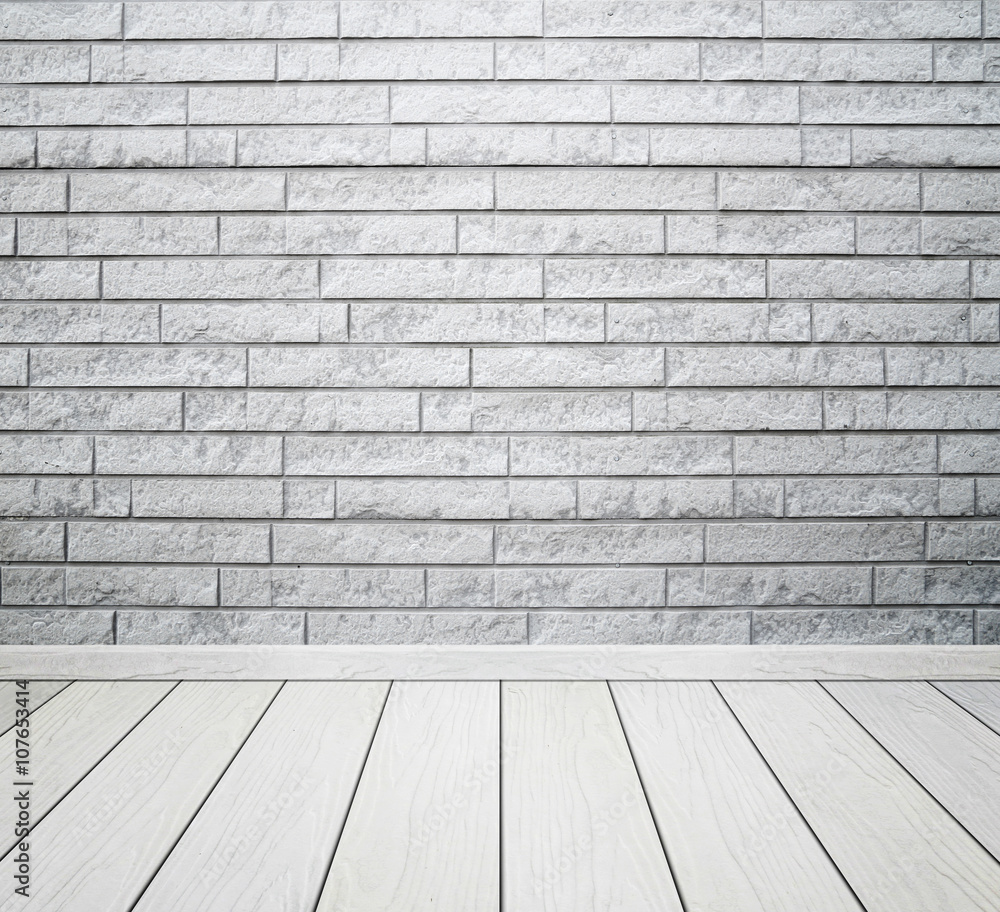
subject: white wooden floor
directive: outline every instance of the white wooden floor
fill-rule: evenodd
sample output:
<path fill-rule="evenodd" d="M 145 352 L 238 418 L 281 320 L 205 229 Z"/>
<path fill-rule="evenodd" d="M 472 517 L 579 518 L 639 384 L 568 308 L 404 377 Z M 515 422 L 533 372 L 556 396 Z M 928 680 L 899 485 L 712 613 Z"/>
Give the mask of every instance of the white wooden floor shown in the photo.
<path fill-rule="evenodd" d="M 856 681 L 88 681 L 32 683 L 31 752 L 32 810 L 30 898 L 13 895 L 17 863 L 12 824 L 0 830 L 0 909 L 52 912 L 705 912 L 998 912 L 1000 898 L 1000 682 Z M 14 730 L 0 735 L 3 778 L 13 780 Z M 0 683 L 0 718 L 13 720 L 13 683 Z"/>

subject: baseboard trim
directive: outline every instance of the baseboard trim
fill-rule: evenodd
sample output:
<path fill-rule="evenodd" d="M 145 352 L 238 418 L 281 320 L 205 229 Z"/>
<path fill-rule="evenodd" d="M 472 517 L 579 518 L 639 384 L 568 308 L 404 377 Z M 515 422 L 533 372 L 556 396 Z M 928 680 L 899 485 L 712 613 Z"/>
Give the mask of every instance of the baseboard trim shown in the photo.
<path fill-rule="evenodd" d="M 501 646 L 215 646 L 186 647 L 134 646 L 40 647 L 0 647 L 0 679 L 67 680 L 407 680 L 979 680 L 1000 679 L 1000 647 L 962 646 L 771 646 L 566 646 L 505 647 Z"/>

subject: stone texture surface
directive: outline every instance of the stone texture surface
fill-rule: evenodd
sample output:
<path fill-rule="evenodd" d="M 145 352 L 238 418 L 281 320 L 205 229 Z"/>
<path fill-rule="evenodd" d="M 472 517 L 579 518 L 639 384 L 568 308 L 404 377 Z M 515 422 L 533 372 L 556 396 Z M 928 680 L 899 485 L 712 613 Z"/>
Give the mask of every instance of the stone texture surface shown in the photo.
<path fill-rule="evenodd" d="M 1000 143 L 1000 2 L 972 0 L 258 0 L 111 2 L 0 3 L 0 641 L 7 643 L 465 643 L 996 643 L 1000 626 Z"/>

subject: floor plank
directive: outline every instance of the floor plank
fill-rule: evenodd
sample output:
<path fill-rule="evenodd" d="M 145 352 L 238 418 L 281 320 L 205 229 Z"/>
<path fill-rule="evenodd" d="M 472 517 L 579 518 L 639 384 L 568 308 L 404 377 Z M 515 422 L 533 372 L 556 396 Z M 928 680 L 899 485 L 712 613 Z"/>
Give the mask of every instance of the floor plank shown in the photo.
<path fill-rule="evenodd" d="M 724 682 L 719 688 L 769 763 L 869 912 L 995 912 L 1000 889 L 1000 865 L 856 722 L 818 683 Z"/>
<path fill-rule="evenodd" d="M 860 905 L 714 686 L 705 682 L 619 683 L 610 685 L 655 819 L 687 912 L 863 912 Z"/>
<path fill-rule="evenodd" d="M 32 819 L 36 822 L 46 814 L 97 764 L 112 750 L 145 715 L 177 685 L 169 682 L 78 682 L 64 689 L 33 713 L 30 728 L 31 757 L 29 778 L 34 784 L 32 790 Z M 0 738 L 0 761 L 5 769 L 13 769 L 15 732 L 11 730 Z M 9 850 L 16 842 L 11 830 L 6 827 L 0 839 L 0 855 Z"/>
<path fill-rule="evenodd" d="M 499 684 L 495 682 L 395 682 L 390 694 L 316 912 L 498 912 L 499 898 Z"/>
<path fill-rule="evenodd" d="M 0 909 L 33 912 L 128 912 L 280 687 L 278 682 L 188 682 L 178 685 L 38 826 L 33 834 L 32 893 L 28 900 L 6 891 Z M 0 883 L 13 884 L 15 852 L 0 860 Z"/>
<path fill-rule="evenodd" d="M 503 852 L 504 912 L 606 912 L 627 909 L 631 912 L 681 912 L 681 905 L 606 682 L 503 682 L 502 687 L 503 767 Z"/>
<path fill-rule="evenodd" d="M 313 912 L 384 704 L 389 683 L 290 682 L 285 685 L 140 900 L 133 912 L 265 912 Z"/>
<path fill-rule="evenodd" d="M 973 681 L 950 681 L 937 683 L 934 686 L 1000 735 L 1000 681 L 979 682 Z"/>
<path fill-rule="evenodd" d="M 15 681 L 0 681 L 0 735 L 6 734 L 13 726 L 15 716 L 17 687 Z M 32 714 L 39 709 L 53 697 L 72 683 L 68 681 L 31 681 L 29 685 L 29 710 Z"/>
<path fill-rule="evenodd" d="M 1000 736 L 926 682 L 830 682 L 825 687 L 855 718 L 996 857 L 1000 859 Z"/>

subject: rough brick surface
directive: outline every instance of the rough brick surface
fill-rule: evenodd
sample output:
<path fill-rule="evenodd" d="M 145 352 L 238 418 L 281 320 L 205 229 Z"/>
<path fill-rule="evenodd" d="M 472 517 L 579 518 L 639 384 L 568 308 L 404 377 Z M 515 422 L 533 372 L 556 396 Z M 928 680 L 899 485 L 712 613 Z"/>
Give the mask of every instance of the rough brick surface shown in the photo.
<path fill-rule="evenodd" d="M 0 643 L 256 644 L 997 643 L 1000 639 L 1000 132 L 1000 5 L 994 0 L 617 0 L 177 0 L 0 3 Z"/>

